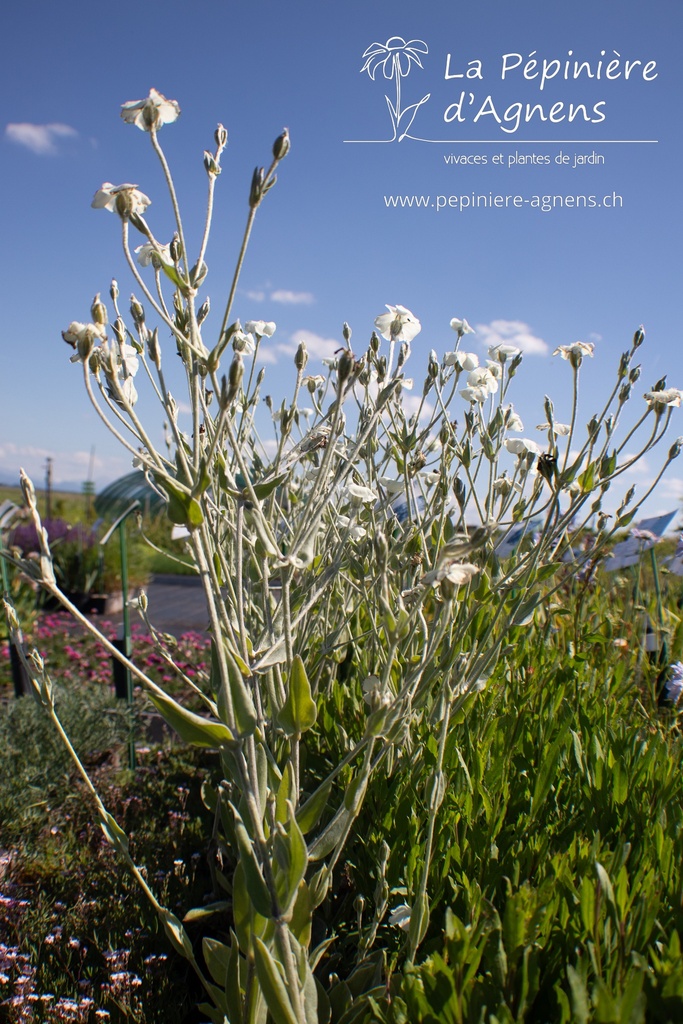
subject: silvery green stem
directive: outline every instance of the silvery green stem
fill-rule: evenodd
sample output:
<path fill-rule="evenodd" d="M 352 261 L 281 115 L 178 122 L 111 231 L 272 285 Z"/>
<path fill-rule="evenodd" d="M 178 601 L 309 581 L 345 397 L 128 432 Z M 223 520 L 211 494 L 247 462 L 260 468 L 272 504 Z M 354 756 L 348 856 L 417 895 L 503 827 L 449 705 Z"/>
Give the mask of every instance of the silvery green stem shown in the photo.
<path fill-rule="evenodd" d="M 97 402 L 92 389 L 89 377 L 89 369 L 87 363 L 83 363 L 85 387 L 89 398 L 96 412 L 107 428 L 118 441 L 125 448 L 136 458 L 140 458 L 142 461 L 147 463 L 149 469 L 158 468 L 163 468 L 157 457 L 156 464 L 151 453 L 149 459 L 132 446 L 120 433 L 107 418 Z"/>
<path fill-rule="evenodd" d="M 158 141 L 156 128 L 152 126 L 149 132 L 151 143 L 160 161 L 169 192 L 171 200 L 182 251 L 185 268 L 186 282 L 189 288 L 190 283 L 189 276 L 189 265 L 188 252 L 186 247 L 180 210 L 173 180 L 165 155 Z"/>
<path fill-rule="evenodd" d="M 242 502 L 238 502 L 237 509 L 236 538 L 236 550 L 235 565 L 237 609 L 241 648 L 241 654 L 247 664 L 249 663 L 249 654 L 247 646 L 247 636 L 245 624 L 244 605 L 243 562 L 244 555 L 243 546 L 244 508 Z"/>
<path fill-rule="evenodd" d="M 579 385 L 579 369 L 572 364 L 573 380 L 572 384 L 573 390 L 571 419 L 570 424 L 570 430 L 567 439 L 564 459 L 562 465 L 562 473 L 566 470 L 570 452 L 571 444 L 573 439 L 578 407 Z"/>
<path fill-rule="evenodd" d="M 164 310 L 157 302 L 151 293 L 140 273 L 130 251 L 128 239 L 129 229 L 127 220 L 122 219 L 122 241 L 125 258 L 131 272 L 145 297 L 157 314 L 166 324 L 176 338 L 185 344 L 189 344 L 188 339 L 178 329 L 173 321 Z"/>

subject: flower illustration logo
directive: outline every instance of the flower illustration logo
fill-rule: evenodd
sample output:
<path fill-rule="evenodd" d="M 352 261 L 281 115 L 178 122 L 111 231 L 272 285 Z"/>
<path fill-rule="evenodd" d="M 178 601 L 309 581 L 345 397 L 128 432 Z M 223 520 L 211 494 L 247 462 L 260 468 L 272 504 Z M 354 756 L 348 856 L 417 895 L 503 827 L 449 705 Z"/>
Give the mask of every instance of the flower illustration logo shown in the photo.
<path fill-rule="evenodd" d="M 420 56 L 428 54 L 428 46 L 423 40 L 415 39 L 406 42 L 401 36 L 389 37 L 385 44 L 374 42 L 362 53 L 365 61 L 360 73 L 367 71 L 373 82 L 378 71 L 381 67 L 385 79 L 395 81 L 396 96 L 394 102 L 385 94 L 392 123 L 393 135 L 389 141 L 401 141 L 408 136 L 409 131 L 418 110 L 431 96 L 428 92 L 419 102 L 411 104 L 402 109 L 401 86 L 402 79 L 407 77 L 413 64 L 423 68 Z"/>

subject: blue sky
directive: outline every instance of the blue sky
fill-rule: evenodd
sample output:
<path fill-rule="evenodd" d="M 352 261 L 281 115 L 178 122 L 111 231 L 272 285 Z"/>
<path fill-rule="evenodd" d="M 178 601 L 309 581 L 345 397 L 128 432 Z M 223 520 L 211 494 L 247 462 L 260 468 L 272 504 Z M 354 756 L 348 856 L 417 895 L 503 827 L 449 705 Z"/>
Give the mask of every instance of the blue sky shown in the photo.
<path fill-rule="evenodd" d="M 424 325 L 413 346 L 411 373 L 421 381 L 427 351 L 453 348 L 452 316 L 466 317 L 478 330 L 469 347 L 485 358 L 487 341 L 520 339 L 527 352 L 512 399 L 533 438 L 549 393 L 562 420 L 568 402 L 569 367 L 550 355 L 557 345 L 594 340 L 595 358 L 586 361 L 582 403 L 585 422 L 595 411 L 620 355 L 641 322 L 648 332 L 637 398 L 668 370 L 670 386 L 683 386 L 680 358 L 681 214 L 680 43 L 683 13 L 679 0 L 584 0 L 550 4 L 545 0 L 487 0 L 466 4 L 308 0 L 153 4 L 121 0 L 105 18 L 80 0 L 58 5 L 44 1 L 12 6 L 4 16 L 0 172 L 2 188 L 3 379 L 0 415 L 0 481 L 14 482 L 21 464 L 41 482 L 47 455 L 53 459 L 55 482 L 78 486 L 86 476 L 93 445 L 97 487 L 130 470 L 130 460 L 95 418 L 60 333 L 73 320 L 88 320 L 90 300 L 116 277 L 125 296 L 132 289 L 119 249 L 117 220 L 89 204 L 101 182 L 135 182 L 153 201 L 147 217 L 159 238 L 171 236 L 170 209 L 148 138 L 118 117 L 121 103 L 145 97 L 152 86 L 180 103 L 183 115 L 161 135 L 196 246 L 206 192 L 202 158 L 219 120 L 228 128 L 206 287 L 216 312 L 224 301 L 246 214 L 245 202 L 253 166 L 267 162 L 273 140 L 287 124 L 293 143 L 277 184 L 259 214 L 234 313 L 242 318 L 277 321 L 265 390 L 278 404 L 290 379 L 291 348 L 304 336 L 314 356 L 341 345 L 341 324 L 348 320 L 361 350 L 386 303 L 406 305 Z M 396 36 L 425 43 L 401 84 L 401 110 L 422 100 L 405 140 L 391 142 L 395 80 L 361 71 L 366 48 Z M 460 208 L 449 198 L 476 195 L 622 197 L 616 208 Z M 683 496 L 683 468 L 674 467 L 647 511 L 667 511 Z M 564 60 L 602 63 L 602 78 L 564 79 Z M 388 196 L 429 196 L 425 207 L 387 207 Z M 538 107 L 531 121 L 514 129 L 515 103 Z M 632 481 L 644 488 L 658 461 L 654 454 Z M 460 121 L 443 119 L 465 91 Z M 539 68 L 561 69 L 540 88 Z M 674 415 L 672 437 L 683 432 L 683 410 Z M 447 162 L 450 154 L 480 159 L 475 163 Z M 568 123 L 569 105 L 583 105 L 576 117 Z M 605 162 L 576 163 L 594 152 Z M 624 62 L 638 60 L 627 82 Z"/>

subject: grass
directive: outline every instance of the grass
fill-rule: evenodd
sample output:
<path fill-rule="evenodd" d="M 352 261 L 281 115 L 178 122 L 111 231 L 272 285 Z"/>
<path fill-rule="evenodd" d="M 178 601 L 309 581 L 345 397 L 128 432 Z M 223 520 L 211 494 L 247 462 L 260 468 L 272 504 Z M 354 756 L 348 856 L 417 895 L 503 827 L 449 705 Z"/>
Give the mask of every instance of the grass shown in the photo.
<path fill-rule="evenodd" d="M 483 692 L 471 696 L 451 724 L 444 757 L 445 791 L 438 818 L 428 891 L 430 923 L 417 963 L 406 962 L 405 933 L 389 921 L 392 909 L 413 902 L 422 869 L 432 773 L 437 759 L 434 722 L 426 709 L 410 744 L 405 743 L 372 788 L 345 855 L 335 870 L 332 890 L 313 920 L 313 942 L 332 940 L 318 973 L 334 1024 L 364 1021 L 384 1024 L 604 1022 L 677 1023 L 683 1015 L 683 907 L 683 808 L 680 777 L 683 742 L 677 712 L 657 709 L 656 666 L 639 654 L 644 615 L 652 601 L 644 588 L 640 607 L 633 606 L 634 574 L 618 577 L 602 575 L 578 596 L 573 581 L 526 626 L 512 629 L 507 651 Z M 183 1024 L 202 1019 L 193 1008 L 200 995 L 131 882 L 121 874 L 50 728 L 30 698 L 6 702 L 0 720 L 0 845 L 11 853 L 2 886 L 4 914 L 0 997 L 18 1022 L 20 1006 L 41 1006 L 39 1020 L 104 1020 Z M 230 849 L 212 846 L 211 794 L 216 781 L 202 755 L 169 742 L 140 754 L 141 768 L 134 779 L 124 770 L 126 721 L 108 692 L 109 663 L 88 637 L 65 636 L 64 622 L 56 616 L 38 623 L 34 638 L 62 678 L 61 713 L 110 810 L 130 835 L 135 857 L 176 915 L 225 896 L 234 864 Z M 321 775 L 322 765 L 339 760 L 364 720 L 363 695 L 352 645 L 320 678 L 318 721 L 301 767 L 304 783 Z M 230 917 L 222 913 L 187 924 L 197 950 L 204 935 L 227 942 Z M 192 636 L 176 652 L 201 685 L 208 662 Z M 167 668 L 143 635 L 137 635 L 137 653 L 162 680 Z M 663 594 L 671 619 L 677 615 L 677 580 L 670 578 Z M 351 781 L 342 774 L 340 792 Z"/>

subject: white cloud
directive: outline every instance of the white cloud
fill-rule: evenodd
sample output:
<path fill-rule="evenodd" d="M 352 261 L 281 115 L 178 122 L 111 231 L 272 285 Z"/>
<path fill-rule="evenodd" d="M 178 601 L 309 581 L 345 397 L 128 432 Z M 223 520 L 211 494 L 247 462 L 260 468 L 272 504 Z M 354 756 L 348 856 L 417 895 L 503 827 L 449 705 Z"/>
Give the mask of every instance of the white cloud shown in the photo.
<path fill-rule="evenodd" d="M 27 123 L 11 123 L 6 125 L 5 135 L 8 140 L 29 149 L 37 155 L 55 155 L 58 151 L 57 143 L 61 140 L 67 138 L 76 138 L 79 134 L 73 127 L 60 123 L 53 123 L 42 125 Z"/>
<path fill-rule="evenodd" d="M 246 296 L 249 300 L 257 302 L 262 302 L 265 298 L 265 292 L 258 290 L 252 290 L 246 292 Z"/>
<path fill-rule="evenodd" d="M 310 358 L 318 360 L 325 358 L 333 358 L 336 351 L 344 346 L 343 340 L 331 338 L 325 338 L 309 330 L 302 329 L 295 331 L 291 336 L 294 347 L 288 347 L 286 350 L 294 352 L 300 343 L 304 342 Z"/>
<path fill-rule="evenodd" d="M 420 415 L 419 422 L 423 423 L 430 419 L 434 410 L 434 406 L 426 400 L 422 405 L 422 397 L 417 395 L 409 395 L 404 392 L 402 396 L 402 402 L 404 410 L 407 416 L 414 416 L 420 409 Z"/>
<path fill-rule="evenodd" d="M 286 304 L 311 304 L 315 301 L 313 294 L 309 292 L 296 292 L 284 289 L 278 289 L 270 293 L 270 299 L 275 302 Z"/>
<path fill-rule="evenodd" d="M 488 324 L 476 324 L 475 328 L 478 339 L 486 348 L 500 344 L 512 345 L 519 348 L 522 352 L 528 355 L 546 355 L 549 351 L 549 346 L 544 340 L 534 335 L 529 325 L 520 321 L 497 319 Z"/>
<path fill-rule="evenodd" d="M 277 363 L 283 359 L 292 360 L 301 341 L 305 344 L 310 360 L 318 361 L 324 358 L 333 358 L 337 350 L 344 346 L 340 339 L 326 338 L 306 329 L 299 329 L 292 334 L 289 341 L 273 344 L 273 339 L 263 338 L 258 353 L 258 362 L 271 365 Z"/>

